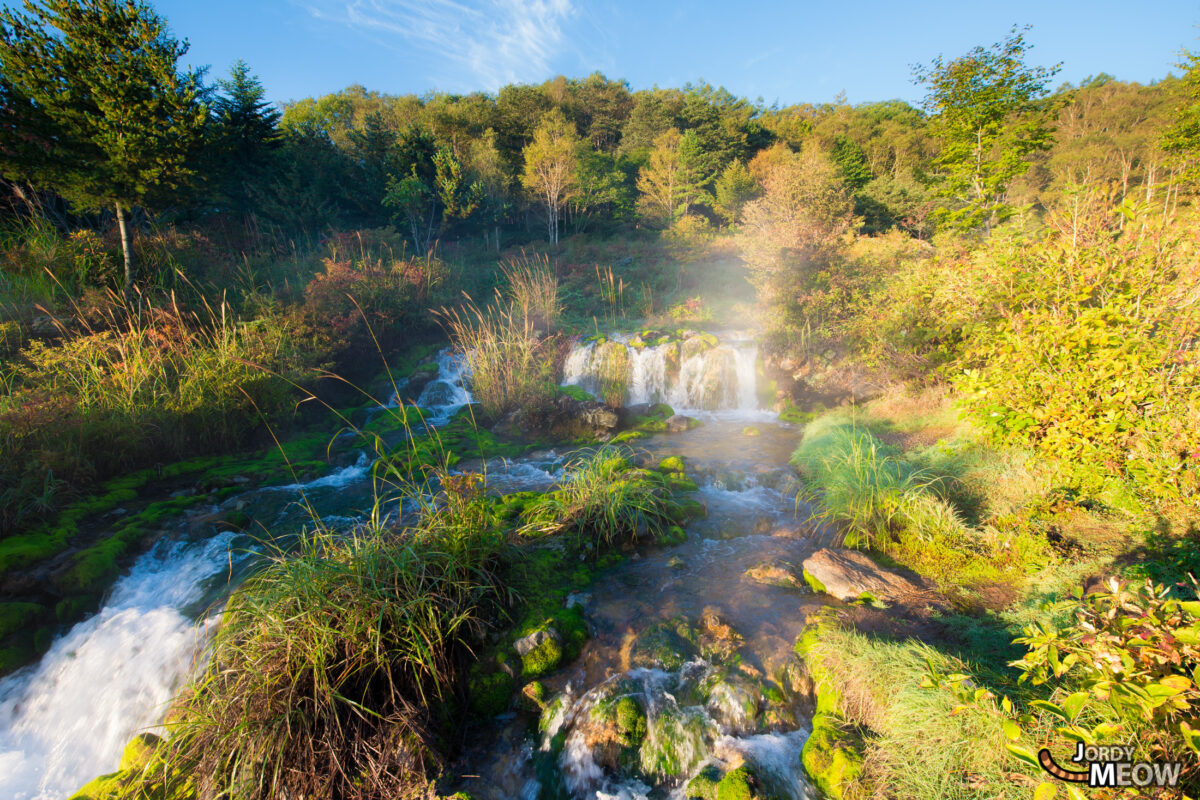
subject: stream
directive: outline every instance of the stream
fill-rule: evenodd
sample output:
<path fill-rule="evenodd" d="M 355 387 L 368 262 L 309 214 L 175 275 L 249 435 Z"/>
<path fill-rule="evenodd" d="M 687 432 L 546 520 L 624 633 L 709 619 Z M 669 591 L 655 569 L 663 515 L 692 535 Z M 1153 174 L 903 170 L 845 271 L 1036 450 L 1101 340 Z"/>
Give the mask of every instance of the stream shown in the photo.
<path fill-rule="evenodd" d="M 722 333 L 719 346 L 683 351 L 673 370 L 668 349 L 614 337 L 608 346 L 625 346 L 629 371 L 626 404 L 665 402 L 703 423 L 682 433 L 657 433 L 631 443 L 652 463 L 668 456 L 682 456 L 708 514 L 687 526 L 687 541 L 634 556 L 602 574 L 580 603 L 593 635 L 577 660 L 545 681 L 551 692 L 538 730 L 530 732 L 526 719 L 510 712 L 473 732 L 458 765 L 463 788 L 479 800 L 562 796 L 626 800 L 683 796 L 685 781 L 713 764 L 725 769 L 747 762 L 772 795 L 796 800 L 815 796 L 799 764 L 810 709 L 790 694 L 767 702 L 763 687 L 781 685 L 796 661 L 792 649 L 807 615 L 822 604 L 813 594 L 751 580 L 745 573 L 764 563 L 798 563 L 821 542 L 822 532 L 795 498 L 787 461 L 801 432 L 756 407 L 754 342 L 748 337 Z M 204 644 L 229 592 L 254 568 L 255 540 L 242 534 L 218 533 L 205 520 L 229 508 L 249 508 L 273 530 L 296 529 L 311 520 L 301 498 L 329 525 L 351 525 L 366 513 L 372 501 L 369 457 L 352 451 L 326 475 L 309 481 L 247 490 L 216 505 L 197 507 L 173 523 L 175 531 L 139 557 L 112 588 L 101 610 L 57 638 L 38 662 L 0 680 L 0 795 L 15 800 L 62 800 L 95 776 L 115 770 L 124 746 L 137 732 L 156 730 L 173 696 L 204 659 Z M 679 623 L 736 631 L 723 660 L 692 653 L 678 664 L 638 664 L 635 639 L 647 630 Z M 560 477 L 569 451 L 542 450 L 514 459 L 491 459 L 486 466 L 489 490 L 503 493 L 550 488 Z M 646 720 L 639 770 L 616 762 L 594 720 L 623 697 L 634 697 Z M 417 399 L 434 425 L 443 424 L 470 401 L 461 360 L 444 352 L 438 356 L 439 373 Z M 564 382 L 597 391 L 597 344 L 579 344 L 567 358 Z"/>

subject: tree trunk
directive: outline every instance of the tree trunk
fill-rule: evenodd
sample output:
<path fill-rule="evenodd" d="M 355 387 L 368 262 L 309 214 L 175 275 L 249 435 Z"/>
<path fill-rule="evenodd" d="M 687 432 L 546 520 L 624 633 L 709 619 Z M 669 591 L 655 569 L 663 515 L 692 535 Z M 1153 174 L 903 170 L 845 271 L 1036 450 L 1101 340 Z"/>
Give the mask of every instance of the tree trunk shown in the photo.
<path fill-rule="evenodd" d="M 126 212 L 119 201 L 115 203 L 115 207 L 123 252 L 124 266 L 124 294 L 127 299 L 131 297 L 134 278 L 134 261 L 132 245 L 132 233 L 127 219 Z"/>

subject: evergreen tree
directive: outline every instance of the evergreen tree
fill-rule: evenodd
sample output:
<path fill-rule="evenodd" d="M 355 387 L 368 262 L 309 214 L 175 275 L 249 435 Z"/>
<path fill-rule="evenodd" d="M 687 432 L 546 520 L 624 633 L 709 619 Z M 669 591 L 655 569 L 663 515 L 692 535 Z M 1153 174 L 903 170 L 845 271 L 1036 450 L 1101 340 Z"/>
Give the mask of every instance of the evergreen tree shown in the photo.
<path fill-rule="evenodd" d="M 213 103 L 213 115 L 216 122 L 215 140 L 223 174 L 222 191 L 236 214 L 247 215 L 253 204 L 254 185 L 263 179 L 271 157 L 282 142 L 278 126 L 281 113 L 266 100 L 263 86 L 244 61 L 237 60 L 232 67 L 229 78 L 218 82 L 220 91 Z"/>
<path fill-rule="evenodd" d="M 176 64 L 189 46 L 170 37 L 165 24 L 149 7 L 133 0 L 26 0 L 23 13 L 7 8 L 0 9 L 0 138 L 0 170 L 4 175 L 56 190 L 83 209 L 113 208 L 120 228 L 127 295 L 131 291 L 135 276 L 129 211 L 137 205 L 165 205 L 195 173 L 192 161 L 205 129 L 207 110 L 200 101 L 202 89 L 198 72 L 179 73 Z"/>

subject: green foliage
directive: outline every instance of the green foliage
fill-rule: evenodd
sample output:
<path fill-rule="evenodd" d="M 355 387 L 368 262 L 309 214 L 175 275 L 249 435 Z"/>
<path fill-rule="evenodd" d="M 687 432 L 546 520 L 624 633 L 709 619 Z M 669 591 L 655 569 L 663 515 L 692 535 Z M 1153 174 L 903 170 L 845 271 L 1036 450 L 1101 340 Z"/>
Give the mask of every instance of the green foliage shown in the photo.
<path fill-rule="evenodd" d="M 165 769 L 150 779 L 172 783 L 187 774 L 238 797 L 268 797 L 299 793 L 354 791 L 357 774 L 369 776 L 376 790 L 402 793 L 423 782 L 423 770 L 433 764 L 434 701 L 447 699 L 470 643 L 478 641 L 485 625 L 487 605 L 499 596 L 493 564 L 501 540 L 492 526 L 490 507 L 477 491 L 448 494 L 446 505 L 425 515 L 418 526 L 401 531 L 367 529 L 348 536 L 320 530 L 300 536 L 298 553 L 281 555 L 264 571 L 250 580 L 229 601 L 209 666 L 195 679 L 179 718 L 172 724 Z"/>
<path fill-rule="evenodd" d="M 100 0 L 83 4 L 60 0 L 38 4 L 28 0 L 22 14 L 6 8 L 0 16 L 0 91 L 4 137 L 4 175 L 54 188 L 83 207 L 96 208 L 114 204 L 124 233 L 126 212 L 139 203 L 162 204 L 192 175 L 191 150 L 198 145 L 208 115 L 201 101 L 200 73 L 179 74 L 175 65 L 188 49 L 169 36 L 165 23 L 147 5 Z M 130 236 L 124 235 L 127 293 L 133 280 Z"/>
<path fill-rule="evenodd" d="M 1025 656 L 1012 664 L 1022 672 L 1021 680 L 1037 685 L 1048 684 L 1054 689 L 1050 700 L 1030 704 L 1058 718 L 1057 734 L 1088 745 L 1116 741 L 1136 742 L 1139 755 L 1153 761 L 1183 761 L 1192 765 L 1184 769 L 1183 786 L 1200 783 L 1196 757 L 1200 755 L 1200 728 L 1196 722 L 1200 707 L 1200 600 L 1180 601 L 1173 592 L 1153 583 L 1124 584 L 1110 578 L 1105 591 L 1093 592 L 1076 600 L 1072 625 L 1059 626 L 1043 621 L 1026 628 L 1024 636 L 1014 640 L 1028 649 Z"/>
<path fill-rule="evenodd" d="M 1140 232 L 1145 216 L 1127 219 L 1125 235 L 1117 230 L 1120 219 L 1090 210 L 1072 226 L 1037 243 L 1014 244 L 998 251 L 989 281 L 999 316 L 977 327 L 964 355 L 969 367 L 958 381 L 965 407 L 995 441 L 1026 444 L 1083 475 L 1087 469 L 1134 482 L 1146 497 L 1196 504 L 1200 486 L 1200 440 L 1196 435 L 1200 404 L 1196 378 L 1200 365 L 1193 349 L 1182 344 L 1195 336 L 1197 322 L 1193 314 L 1178 311 L 1198 281 L 1181 228 L 1160 226 L 1150 236 Z"/>
<path fill-rule="evenodd" d="M 1184 72 L 1181 84 L 1179 101 L 1174 110 L 1174 124 L 1162 133 L 1162 148 L 1174 156 L 1183 166 L 1185 179 L 1195 180 L 1200 174 L 1200 99 L 1200 54 L 1184 50 L 1184 61 L 1178 65 Z"/>

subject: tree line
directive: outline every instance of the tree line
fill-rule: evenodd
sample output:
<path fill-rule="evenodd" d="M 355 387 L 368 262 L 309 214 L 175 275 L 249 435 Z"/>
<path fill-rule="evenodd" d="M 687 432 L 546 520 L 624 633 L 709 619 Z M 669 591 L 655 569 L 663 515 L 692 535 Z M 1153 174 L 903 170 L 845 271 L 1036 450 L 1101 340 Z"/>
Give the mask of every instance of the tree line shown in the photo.
<path fill-rule="evenodd" d="M 921 108 L 899 101 L 766 106 L 704 83 L 635 91 L 625 82 L 596 75 L 503 87 L 497 93 L 390 95 L 355 87 L 274 107 L 246 63 L 236 62 L 228 76 L 209 84 L 205 72 L 178 68 L 188 44 L 174 39 L 150 6 L 130 0 L 26 0 L 22 9 L 0 10 L 0 171 L 18 201 L 17 213 L 58 202 L 76 213 L 101 211 L 122 230 L 127 290 L 137 277 L 132 259 L 132 212 L 197 223 L 214 219 L 289 232 L 395 225 L 422 256 L 440 240 L 473 238 L 491 247 L 632 225 L 659 228 L 738 225 L 748 203 L 763 195 L 765 166 L 779 146 L 831 165 L 828 173 L 850 200 L 857 226 L 867 234 L 898 228 L 923 239 L 940 227 L 987 231 L 1022 209 L 1037 209 L 1068 186 L 1104 186 L 1113 196 L 1152 199 L 1188 180 L 1195 130 L 1196 61 L 1190 56 L 1185 76 L 1143 86 L 1104 75 L 1050 89 L 1058 67 L 1030 67 L 1024 29 L 1014 29 L 1003 41 L 950 61 L 939 58 L 913 72 L 928 94 Z"/>

